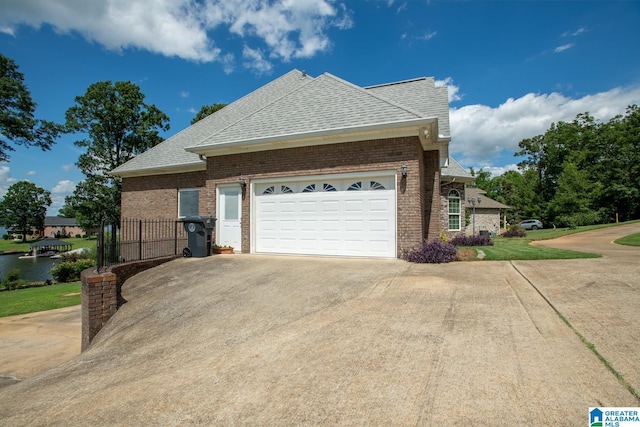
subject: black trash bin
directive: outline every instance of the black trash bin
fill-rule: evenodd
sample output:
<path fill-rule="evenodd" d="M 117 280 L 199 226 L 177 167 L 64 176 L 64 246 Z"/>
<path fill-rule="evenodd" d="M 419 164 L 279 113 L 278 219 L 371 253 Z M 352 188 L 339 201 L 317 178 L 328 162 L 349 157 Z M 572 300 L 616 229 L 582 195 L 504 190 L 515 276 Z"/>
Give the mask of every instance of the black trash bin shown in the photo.
<path fill-rule="evenodd" d="M 188 246 L 183 249 L 183 257 L 205 257 L 211 255 L 211 245 L 213 229 L 215 228 L 215 224 L 216 218 L 208 216 L 194 216 L 182 218 L 184 228 L 188 235 Z"/>
<path fill-rule="evenodd" d="M 479 233 L 479 235 L 485 237 L 490 238 L 490 232 L 487 230 L 480 230 Z"/>

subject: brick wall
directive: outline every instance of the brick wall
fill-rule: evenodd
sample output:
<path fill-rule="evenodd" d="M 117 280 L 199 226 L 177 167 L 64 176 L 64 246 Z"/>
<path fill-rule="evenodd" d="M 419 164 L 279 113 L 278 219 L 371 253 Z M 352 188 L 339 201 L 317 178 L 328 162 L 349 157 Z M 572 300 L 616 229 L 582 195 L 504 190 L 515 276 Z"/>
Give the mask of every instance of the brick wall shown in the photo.
<path fill-rule="evenodd" d="M 440 209 L 441 211 L 440 184 L 439 161 L 439 155 L 438 151 L 429 151 L 424 153 L 424 215 L 426 228 L 423 238 L 429 240 L 439 238 L 442 227 Z"/>
<path fill-rule="evenodd" d="M 430 212 L 439 212 L 440 201 L 438 189 L 440 184 L 438 155 L 437 151 L 424 153 L 417 136 L 273 150 L 229 155 L 207 158 L 207 172 L 130 178 L 123 179 L 122 212 L 123 217 L 143 218 L 177 218 L 177 189 L 202 187 L 200 195 L 200 214 L 216 216 L 216 186 L 222 184 L 237 184 L 240 175 L 244 176 L 248 184 L 255 179 L 261 179 L 358 172 L 370 172 L 392 170 L 397 172 L 397 234 L 398 254 L 420 243 L 424 237 L 439 236 L 440 222 L 438 214 L 432 216 Z M 251 228 L 250 184 L 248 185 L 242 201 L 242 252 L 250 252 Z M 402 164 L 407 164 L 408 176 L 401 180 L 400 168 Z"/>
<path fill-rule="evenodd" d="M 399 178 L 401 164 L 406 164 L 409 172 L 407 178 L 399 180 L 397 184 L 398 253 L 421 242 L 423 233 L 422 202 L 423 189 L 420 184 L 420 172 L 423 152 L 417 137 L 397 138 L 275 150 L 238 154 L 208 158 L 206 190 L 207 212 L 216 212 L 216 184 L 237 183 L 240 175 L 244 175 L 248 185 L 252 179 L 361 172 L 395 170 Z M 250 252 L 251 230 L 251 220 L 250 197 L 247 193 L 242 205 L 242 252 Z"/>
<path fill-rule="evenodd" d="M 149 260 L 132 262 L 113 266 L 100 273 L 96 272 L 95 267 L 85 270 L 81 273 L 82 291 L 81 305 L 82 313 L 82 332 L 81 347 L 82 351 L 87 349 L 96 335 L 107 322 L 126 301 L 121 294 L 121 285 L 129 278 L 145 270 L 177 258 L 177 255 Z"/>
<path fill-rule="evenodd" d="M 178 212 L 178 190 L 188 188 L 201 188 L 200 199 L 200 208 L 202 216 L 206 214 L 205 189 L 205 171 L 192 172 L 142 177 L 123 178 L 122 187 L 122 218 L 154 219 L 176 219 Z"/>

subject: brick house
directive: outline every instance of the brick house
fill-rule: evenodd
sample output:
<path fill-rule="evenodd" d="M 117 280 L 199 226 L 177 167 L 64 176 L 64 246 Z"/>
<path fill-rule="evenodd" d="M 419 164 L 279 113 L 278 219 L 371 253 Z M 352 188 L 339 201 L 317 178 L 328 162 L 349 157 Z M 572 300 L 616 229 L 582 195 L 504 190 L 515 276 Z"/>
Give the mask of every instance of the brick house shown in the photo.
<path fill-rule="evenodd" d="M 198 122 L 114 170 L 112 174 L 122 177 L 122 216 L 127 218 L 172 219 L 195 215 L 210 215 L 217 218 L 214 240 L 217 244 L 233 246 L 237 252 L 380 257 L 395 257 L 426 239 L 465 232 L 465 207 L 464 184 L 473 178 L 449 156 L 450 129 L 447 87 L 435 87 L 434 78 L 422 78 L 368 87 L 360 87 L 327 73 L 314 78 L 301 71 L 293 70 Z"/>
<path fill-rule="evenodd" d="M 54 216 L 45 216 L 44 229 L 41 237 L 74 237 L 77 235 L 81 236 L 85 234 L 82 228 L 76 224 L 76 218 L 65 218 Z"/>
<path fill-rule="evenodd" d="M 480 203 L 476 203 L 475 212 L 475 217 L 471 206 L 468 203 L 468 209 L 471 211 L 469 215 L 469 221 L 473 224 L 475 219 L 475 229 L 476 234 L 481 230 L 485 230 L 491 233 L 499 234 L 507 228 L 507 221 L 506 214 L 508 209 L 513 209 L 509 206 L 501 203 L 486 196 L 486 192 L 482 189 L 471 187 L 467 187 L 465 191 L 468 200 L 470 198 L 480 199 Z M 473 226 L 471 225 L 466 229 L 466 234 L 471 235 L 474 233 Z"/>

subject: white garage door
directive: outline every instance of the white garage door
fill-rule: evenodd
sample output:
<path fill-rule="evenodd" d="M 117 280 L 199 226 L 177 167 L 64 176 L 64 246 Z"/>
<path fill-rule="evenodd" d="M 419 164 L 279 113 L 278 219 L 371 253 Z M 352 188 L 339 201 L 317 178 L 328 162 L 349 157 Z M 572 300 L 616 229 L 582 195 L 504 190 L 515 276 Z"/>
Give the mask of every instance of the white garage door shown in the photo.
<path fill-rule="evenodd" d="M 294 181 L 262 182 L 254 183 L 254 207 L 255 252 L 268 253 L 386 257 L 396 257 L 396 202 L 395 175 L 386 175 L 335 179 L 311 177 Z"/>

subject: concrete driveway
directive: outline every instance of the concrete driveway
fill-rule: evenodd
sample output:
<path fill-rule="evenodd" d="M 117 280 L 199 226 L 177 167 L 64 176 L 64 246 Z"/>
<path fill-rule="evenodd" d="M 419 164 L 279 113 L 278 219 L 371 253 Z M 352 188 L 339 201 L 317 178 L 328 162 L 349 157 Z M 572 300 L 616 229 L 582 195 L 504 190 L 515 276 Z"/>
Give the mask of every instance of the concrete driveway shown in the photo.
<path fill-rule="evenodd" d="M 470 262 L 441 265 L 414 265 L 395 260 L 329 259 L 243 255 L 177 260 L 140 274 L 127 282 L 123 289 L 127 303 L 100 333 L 89 350 L 67 363 L 22 382 L 0 389 L 0 415 L 3 425 L 439 425 L 579 425 L 586 422 L 589 406 L 640 406 L 638 399 L 617 379 L 559 316 L 556 309 L 617 371 L 630 386 L 638 390 L 640 323 L 633 308 L 640 306 L 638 248 L 610 249 L 612 237 L 593 234 L 589 250 L 605 249 L 605 258 L 588 260 L 509 262 Z M 616 236 L 640 231 L 640 224 L 616 228 Z"/>

